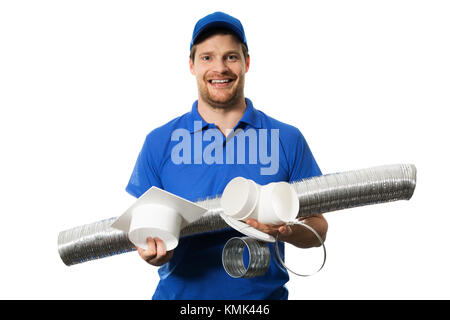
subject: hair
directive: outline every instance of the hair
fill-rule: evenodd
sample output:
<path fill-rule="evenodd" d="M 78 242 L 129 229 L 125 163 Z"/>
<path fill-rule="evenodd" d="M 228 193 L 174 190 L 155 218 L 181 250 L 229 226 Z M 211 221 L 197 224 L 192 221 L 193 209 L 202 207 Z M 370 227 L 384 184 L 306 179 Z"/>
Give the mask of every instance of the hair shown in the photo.
<path fill-rule="evenodd" d="M 224 28 L 211 28 L 204 32 L 199 35 L 195 42 L 190 51 L 190 59 L 194 62 L 195 55 L 197 47 L 197 45 L 212 36 L 217 34 L 226 35 L 230 35 L 234 36 L 236 40 L 238 40 L 241 44 L 242 51 L 244 56 L 244 58 L 246 61 L 249 55 L 247 46 L 237 37 L 235 33 L 228 29 Z"/>

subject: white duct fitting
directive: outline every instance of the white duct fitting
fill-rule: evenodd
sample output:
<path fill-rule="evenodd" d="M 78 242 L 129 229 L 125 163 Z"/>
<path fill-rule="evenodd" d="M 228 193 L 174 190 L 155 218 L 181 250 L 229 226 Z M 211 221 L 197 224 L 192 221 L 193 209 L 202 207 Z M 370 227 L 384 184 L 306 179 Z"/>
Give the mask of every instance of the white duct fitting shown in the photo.
<path fill-rule="evenodd" d="M 129 208 L 119 217 L 112 223 L 111 227 L 128 233 L 128 238 L 133 244 L 143 249 L 148 249 L 146 238 L 150 237 L 157 237 L 163 240 L 167 250 L 172 250 L 177 246 L 181 229 L 199 219 L 208 209 L 161 189 L 153 186 L 146 192 Z"/>
<path fill-rule="evenodd" d="M 129 240 L 134 244 L 143 249 L 148 249 L 147 240 L 148 237 L 157 237 L 163 241 L 166 247 L 166 250 L 172 250 L 177 246 L 183 218 L 177 211 L 170 207 L 159 205 L 147 204 L 136 207 L 133 211 L 129 232 Z"/>
<path fill-rule="evenodd" d="M 299 212 L 299 203 L 297 194 L 291 185 L 286 182 L 273 182 L 263 186 L 259 185 L 253 181 L 242 177 L 238 177 L 231 180 L 225 188 L 221 198 L 221 205 L 224 211 L 225 215 L 237 220 L 243 220 L 251 218 L 268 225 L 280 225 L 295 220 Z"/>
<path fill-rule="evenodd" d="M 232 218 L 222 213 L 220 216 L 228 225 L 243 234 L 256 239 L 266 242 L 275 242 L 275 238 L 272 236 L 268 234 L 258 230 L 245 223 L 238 220 Z"/>

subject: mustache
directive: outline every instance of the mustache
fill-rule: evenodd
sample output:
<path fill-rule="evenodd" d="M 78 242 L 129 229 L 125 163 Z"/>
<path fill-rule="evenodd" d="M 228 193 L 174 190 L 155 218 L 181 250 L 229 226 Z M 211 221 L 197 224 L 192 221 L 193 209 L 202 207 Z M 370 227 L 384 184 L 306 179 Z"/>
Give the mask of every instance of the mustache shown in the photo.
<path fill-rule="evenodd" d="M 206 80 L 210 79 L 221 78 L 228 77 L 234 80 L 237 79 L 237 75 L 231 72 L 227 71 L 226 72 L 220 73 L 213 73 L 205 75 L 204 79 Z"/>

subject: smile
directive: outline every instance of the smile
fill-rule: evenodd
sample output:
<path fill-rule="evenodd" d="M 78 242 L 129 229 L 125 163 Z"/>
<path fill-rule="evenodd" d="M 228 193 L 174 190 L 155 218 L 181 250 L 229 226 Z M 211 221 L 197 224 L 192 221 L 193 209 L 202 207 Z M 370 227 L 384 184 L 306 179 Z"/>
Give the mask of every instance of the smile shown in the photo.
<path fill-rule="evenodd" d="M 211 79 L 207 81 L 214 87 L 220 88 L 224 87 L 228 87 L 230 83 L 231 83 L 235 80 L 231 79 Z"/>

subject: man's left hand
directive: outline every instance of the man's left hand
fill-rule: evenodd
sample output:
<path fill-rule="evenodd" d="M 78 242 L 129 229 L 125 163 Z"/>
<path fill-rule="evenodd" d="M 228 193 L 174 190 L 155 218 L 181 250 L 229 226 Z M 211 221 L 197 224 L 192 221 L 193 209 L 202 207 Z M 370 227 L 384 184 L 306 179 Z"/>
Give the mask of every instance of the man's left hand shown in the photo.
<path fill-rule="evenodd" d="M 286 237 L 291 235 L 293 231 L 291 227 L 284 224 L 282 225 L 269 225 L 261 223 L 254 219 L 248 219 L 247 218 L 246 223 L 256 229 L 265 233 L 275 236 L 279 233 L 283 236 Z"/>
<path fill-rule="evenodd" d="M 302 226 L 294 224 L 295 225 L 266 225 L 254 219 L 247 219 L 246 223 L 258 230 L 262 231 L 275 237 L 279 234 L 279 240 L 290 243 L 300 248 L 308 248 L 321 246 L 321 242 L 314 233 Z M 315 230 L 320 236 L 323 242 L 325 241 L 328 225 L 326 220 L 321 214 L 307 218 L 303 218 L 302 222 Z"/>

